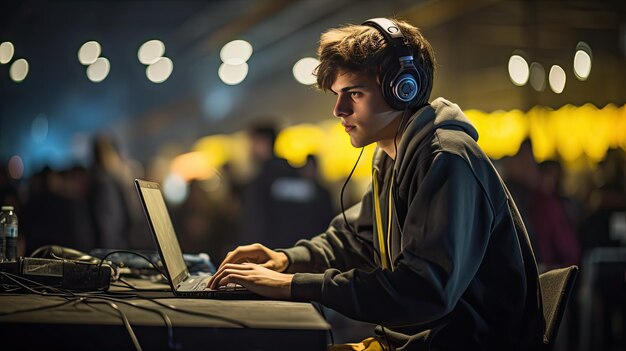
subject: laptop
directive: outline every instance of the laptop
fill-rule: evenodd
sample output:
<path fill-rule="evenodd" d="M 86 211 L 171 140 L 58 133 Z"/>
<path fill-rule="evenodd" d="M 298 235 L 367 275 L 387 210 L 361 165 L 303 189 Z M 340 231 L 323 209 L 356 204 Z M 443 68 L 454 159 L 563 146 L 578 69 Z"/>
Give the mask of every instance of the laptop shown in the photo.
<path fill-rule="evenodd" d="M 136 179 L 135 184 L 146 217 L 160 256 L 173 293 L 177 297 L 200 298 L 229 299 L 263 299 L 265 298 L 250 291 L 239 285 L 231 285 L 217 289 L 205 289 L 211 275 L 191 275 L 185 263 L 179 243 L 160 188 L 159 183 Z"/>

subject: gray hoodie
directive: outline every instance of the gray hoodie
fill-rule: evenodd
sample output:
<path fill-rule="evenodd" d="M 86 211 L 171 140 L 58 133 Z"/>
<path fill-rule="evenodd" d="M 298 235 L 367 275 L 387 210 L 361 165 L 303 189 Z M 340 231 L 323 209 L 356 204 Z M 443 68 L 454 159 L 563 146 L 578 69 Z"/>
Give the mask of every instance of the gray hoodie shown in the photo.
<path fill-rule="evenodd" d="M 533 350 L 541 348 L 543 333 L 543 316 L 536 264 L 525 228 L 513 201 L 491 162 L 477 144 L 478 134 L 458 106 L 440 97 L 415 113 L 409 120 L 398 147 L 398 154 L 396 163 L 381 150 L 376 150 L 373 162 L 379 193 L 374 195 L 371 187 L 364 195 L 361 202 L 345 212 L 356 234 L 345 225 L 341 214 L 332 221 L 327 231 L 309 240 L 301 240 L 292 248 L 283 250 L 291 261 L 287 272 L 296 273 L 291 286 L 293 299 L 299 301 L 317 301 L 351 318 L 381 325 L 387 338 L 400 350 L 444 349 L 449 350 Z M 372 196 L 379 196 L 384 244 L 389 255 L 390 269 L 383 269 Z M 395 208 L 390 220 L 387 215 L 389 203 Z M 393 181 L 393 199 L 389 201 L 389 188 Z M 392 181 L 392 168 L 396 174 Z"/>

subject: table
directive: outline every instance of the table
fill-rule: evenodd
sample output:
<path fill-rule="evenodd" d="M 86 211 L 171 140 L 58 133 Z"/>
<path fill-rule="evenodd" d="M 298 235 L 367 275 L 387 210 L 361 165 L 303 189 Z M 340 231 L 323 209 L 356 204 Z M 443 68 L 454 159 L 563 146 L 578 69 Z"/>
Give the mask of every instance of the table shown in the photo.
<path fill-rule="evenodd" d="M 144 297 L 138 297 L 110 300 L 106 297 L 91 297 L 80 299 L 70 299 L 54 296 L 41 296 L 33 294 L 6 294 L 0 294 L 0 342 L 3 350 L 24 349 L 103 350 L 132 350 L 136 349 L 118 311 L 111 304 L 115 305 L 127 318 L 138 341 L 143 350 L 165 350 L 169 349 L 194 350 L 325 350 L 327 333 L 329 326 L 310 303 L 262 300 L 223 300 L 174 298 L 170 293 L 160 295 L 152 301 Z M 169 334 L 165 320 L 168 316 L 171 321 L 173 338 Z M 173 306 L 173 310 L 155 302 Z M 15 312 L 32 309 L 38 310 L 20 313 Z M 186 313 L 182 311 L 192 311 L 197 314 Z"/>

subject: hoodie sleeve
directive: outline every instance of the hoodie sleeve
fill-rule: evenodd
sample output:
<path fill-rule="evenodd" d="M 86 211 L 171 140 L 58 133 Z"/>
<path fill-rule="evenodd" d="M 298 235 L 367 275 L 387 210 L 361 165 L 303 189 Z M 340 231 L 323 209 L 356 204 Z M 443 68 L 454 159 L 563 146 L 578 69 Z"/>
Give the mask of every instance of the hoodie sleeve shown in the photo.
<path fill-rule="evenodd" d="M 394 271 L 379 268 L 369 271 L 354 269 L 342 273 L 336 269 L 327 269 L 323 275 L 307 274 L 295 274 L 292 284 L 292 296 L 295 301 L 317 301 L 348 316 L 359 320 L 391 326 L 419 325 L 434 321 L 450 313 L 476 273 L 486 250 L 494 217 L 492 207 L 480 184 L 476 179 L 469 164 L 460 157 L 449 153 L 439 153 L 434 157 L 429 169 L 421 179 L 414 179 L 412 185 L 415 189 L 413 197 L 409 199 L 407 215 L 403 228 L 402 249 L 398 257 L 394 257 Z"/>
<path fill-rule="evenodd" d="M 293 273 L 300 272 L 320 273 L 330 268 L 334 268 L 343 271 L 353 268 L 358 268 L 372 270 L 375 266 L 372 239 L 372 224 L 371 205 L 372 193 L 370 188 L 363 197 L 362 201 L 345 211 L 346 219 L 358 234 L 353 233 L 351 228 L 347 227 L 341 213 L 332 220 L 328 229 L 323 233 L 309 240 L 299 240 L 294 248 L 282 249 L 277 250 L 285 253 L 288 257 L 290 263 L 287 272 Z"/>

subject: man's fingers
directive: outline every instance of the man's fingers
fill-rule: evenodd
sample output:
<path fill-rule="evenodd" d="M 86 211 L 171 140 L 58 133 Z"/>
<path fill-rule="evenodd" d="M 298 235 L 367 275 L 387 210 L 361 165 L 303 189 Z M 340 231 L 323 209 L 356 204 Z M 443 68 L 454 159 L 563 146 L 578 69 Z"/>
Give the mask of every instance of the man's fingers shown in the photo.
<path fill-rule="evenodd" d="M 242 274 L 253 269 L 255 265 L 249 264 L 236 264 L 228 263 L 218 270 L 210 279 L 207 287 L 215 290 L 218 286 L 223 285 L 222 280 L 226 277 L 230 275 L 237 274 L 241 275 Z"/>
<path fill-rule="evenodd" d="M 263 263 L 258 261 L 262 259 L 262 256 L 255 245 L 250 245 L 248 246 L 239 247 L 236 249 L 228 253 L 218 269 L 223 267 L 225 264 L 234 263 L 250 262 L 257 263 Z"/>

